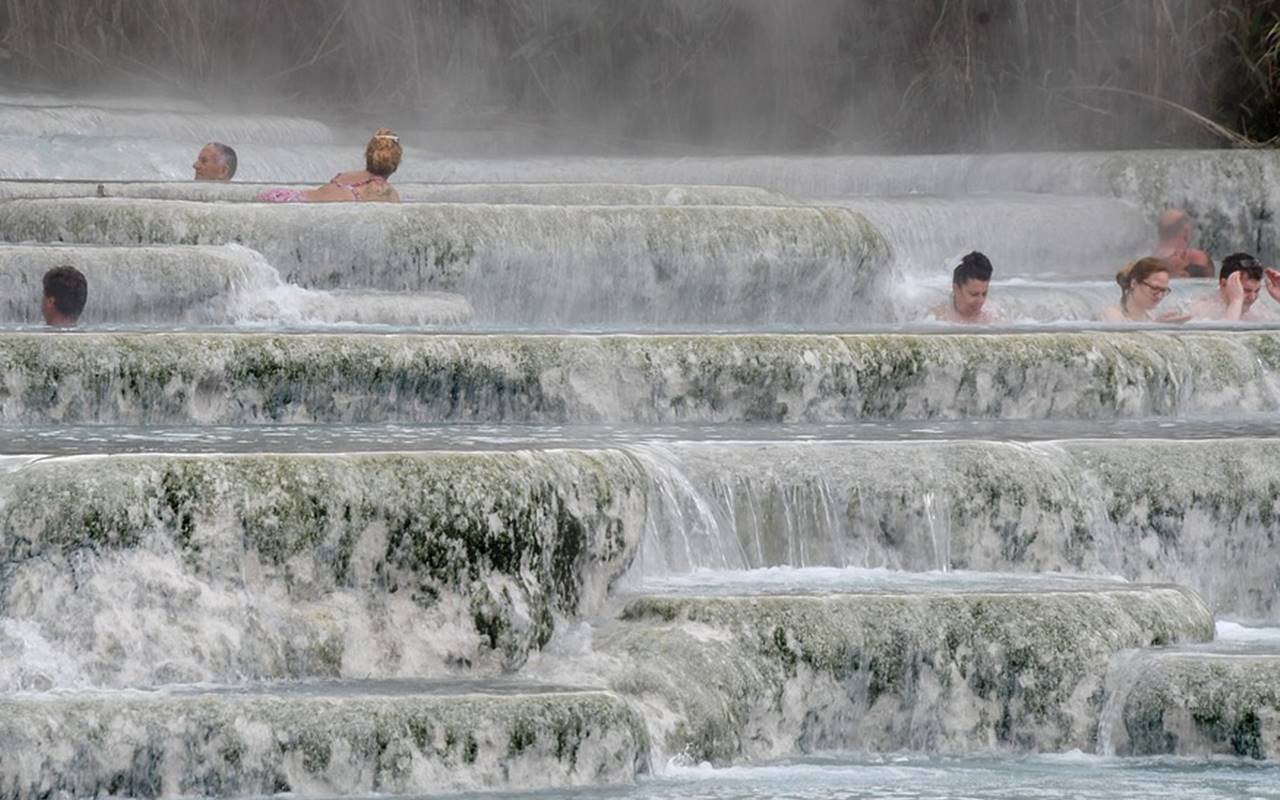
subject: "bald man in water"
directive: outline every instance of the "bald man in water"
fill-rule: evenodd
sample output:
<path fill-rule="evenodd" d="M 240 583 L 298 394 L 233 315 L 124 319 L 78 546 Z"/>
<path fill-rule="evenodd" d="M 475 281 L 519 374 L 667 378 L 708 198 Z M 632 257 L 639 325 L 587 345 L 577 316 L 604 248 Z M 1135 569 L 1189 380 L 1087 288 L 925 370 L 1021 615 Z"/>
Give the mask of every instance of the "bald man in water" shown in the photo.
<path fill-rule="evenodd" d="M 196 181 L 228 181 L 232 179 L 236 171 L 238 160 L 234 149 L 227 145 L 217 142 L 210 142 L 201 149 L 193 166 Z"/>
<path fill-rule="evenodd" d="M 1181 209 L 1168 209 L 1160 215 L 1157 225 L 1159 241 L 1153 255 L 1165 261 L 1169 268 L 1170 278 L 1203 277 L 1212 277 L 1214 273 L 1214 266 L 1211 258 L 1205 251 L 1190 248 L 1190 243 L 1194 235 L 1194 221 L 1188 213 Z"/>

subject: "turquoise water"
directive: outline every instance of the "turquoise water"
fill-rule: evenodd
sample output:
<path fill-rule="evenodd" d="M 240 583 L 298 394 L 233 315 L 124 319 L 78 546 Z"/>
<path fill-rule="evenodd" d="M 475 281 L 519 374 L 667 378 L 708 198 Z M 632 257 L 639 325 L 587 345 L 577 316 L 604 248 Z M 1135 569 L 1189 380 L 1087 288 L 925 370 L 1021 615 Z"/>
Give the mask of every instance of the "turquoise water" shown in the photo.
<path fill-rule="evenodd" d="M 1236 414 L 1106 420 L 942 420 L 929 422 L 864 420 L 853 423 L 780 425 L 774 424 L 558 425 L 461 423 L 408 425 L 372 424 L 181 426 L 67 425 L 7 426 L 0 442 L 0 455 L 53 455 L 142 452 L 234 453 L 241 452 L 343 452 L 504 449 L 620 446 L 634 444 L 694 442 L 819 442 L 992 440 L 1015 441 L 1047 441 L 1067 439 L 1175 439 L 1270 438 L 1280 433 L 1275 414 L 1242 412 Z"/>
<path fill-rule="evenodd" d="M 1280 765 L 1254 765 L 1232 760 L 1152 759 L 1116 759 L 1074 754 L 1020 758 L 834 757 L 780 762 L 776 764 L 715 769 L 708 767 L 672 767 L 629 788 L 524 794 L 470 795 L 466 798 L 608 798 L 620 800 L 655 800 L 678 797 L 688 800 L 959 800 L 1195 800 L 1235 800 L 1280 798 Z"/>

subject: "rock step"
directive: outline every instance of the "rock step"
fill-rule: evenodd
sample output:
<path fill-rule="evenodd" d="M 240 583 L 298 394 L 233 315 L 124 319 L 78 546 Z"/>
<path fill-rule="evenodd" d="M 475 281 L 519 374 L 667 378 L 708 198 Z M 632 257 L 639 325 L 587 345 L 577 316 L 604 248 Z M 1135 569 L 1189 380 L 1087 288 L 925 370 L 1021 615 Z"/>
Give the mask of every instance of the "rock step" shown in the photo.
<path fill-rule="evenodd" d="M 264 254 L 288 282 L 308 288 L 455 292 L 470 298 L 480 319 L 493 324 L 570 325 L 837 323 L 850 319 L 850 307 L 874 311 L 891 278 L 888 245 L 867 219 L 848 209 L 801 206 L 563 206 L 412 203 L 247 204 L 126 199 L 64 198 L 0 201 L 0 233 L 6 240 L 110 245 L 242 243 Z"/>
<path fill-rule="evenodd" d="M 1271 437 L 1264 426 L 1224 438 L 1163 439 L 1152 436 L 1197 436 L 1192 426 L 1158 427 L 1113 439 L 1063 438 L 1043 442 L 973 441 L 846 442 L 661 442 L 634 448 L 646 469 L 658 479 L 657 501 L 649 502 L 656 535 L 644 547 L 645 566 L 655 573 L 776 567 L 877 567 L 909 571 L 1063 572 L 1119 576 L 1141 582 L 1170 582 L 1194 588 L 1217 614 L 1280 621 L 1280 439 Z"/>
<path fill-rule="evenodd" d="M 225 325 L 258 321 L 275 325 L 352 323 L 421 326 L 467 323 L 473 313 L 467 300 L 459 295 L 440 292 L 399 293 L 309 290 L 286 284 L 261 254 L 239 245 L 156 245 L 154 246 L 0 245 L 0 323 L 43 324 L 39 306 L 44 272 L 53 266 L 70 265 L 85 273 L 90 294 L 81 324 Z"/>
<path fill-rule="evenodd" d="M 53 795 L 141 797 L 186 796 L 431 794 L 472 790 L 538 789 L 629 783 L 648 766 L 646 730 L 633 710 L 615 695 L 602 691 L 470 686 L 454 693 L 406 682 L 400 685 L 379 684 L 191 692 L 0 696 L 0 794 L 14 800 L 33 800 Z"/>
<path fill-rule="evenodd" d="M 83 136 L 178 140 L 191 142 L 212 141 L 234 142 L 238 148 L 243 144 L 274 143 L 300 145 L 323 145 L 333 142 L 333 134 L 327 125 L 315 120 L 284 116 L 248 115 L 95 107 L 86 105 L 45 106 L 0 104 L 0 135 L 52 137 Z"/>
<path fill-rule="evenodd" d="M 782 194 L 748 186 L 717 186 L 662 184 L 592 183 L 421 183 L 392 180 L 404 202 L 554 205 L 716 205 L 749 206 L 762 205 L 791 206 L 803 204 Z M 105 197 L 212 202 L 253 202 L 263 189 L 281 186 L 299 189 L 313 188 L 316 184 L 170 181 L 68 181 L 0 180 L 0 199 L 80 197 Z"/>
<path fill-rule="evenodd" d="M 1243 652 L 1227 648 L 1210 647 L 1188 651 L 1157 651 L 1135 654 L 1124 667 L 1131 672 L 1124 684 L 1115 688 L 1119 695 L 1107 702 L 1115 704 L 1114 718 L 1110 720 L 1109 747 L 1117 755 L 1167 755 L 1190 756 L 1231 755 L 1254 759 L 1280 760 L 1280 651 L 1273 647 L 1270 652 Z"/>
<path fill-rule="evenodd" d="M 555 423 L 724 422 L 838 422 L 865 419 L 947 419 L 965 417 L 1029 419 L 1149 416 L 1230 409 L 1232 413 L 1280 408 L 1280 333 L 1141 333 L 1125 332 L 986 335 L 341 335 L 84 333 L 58 336 L 35 333 L 0 333 L 0 423 L 191 424 L 488 421 Z"/>
<path fill-rule="evenodd" d="M 595 636 L 595 647 L 623 664 L 612 678 L 614 688 L 650 708 L 651 737 L 661 752 L 724 764 L 743 759 L 766 759 L 816 751 L 1049 752 L 1093 748 L 1103 697 L 1103 684 L 1112 655 L 1124 649 L 1210 640 L 1214 629 L 1210 612 L 1193 592 L 1174 586 L 1115 585 L 1068 591 L 1051 583 L 1042 591 L 1032 584 L 1005 591 L 856 592 L 808 596 L 639 597 L 625 604 L 619 622 Z"/>
<path fill-rule="evenodd" d="M 0 691 L 36 687 L 153 687 L 161 684 L 317 678 L 440 676 L 465 667 L 481 674 L 515 669 L 549 641 L 560 620 L 593 614 L 635 556 L 644 526 L 644 480 L 635 461 L 620 451 L 556 451 L 294 456 L 116 456 L 42 460 L 0 474 L 0 623 Z"/>

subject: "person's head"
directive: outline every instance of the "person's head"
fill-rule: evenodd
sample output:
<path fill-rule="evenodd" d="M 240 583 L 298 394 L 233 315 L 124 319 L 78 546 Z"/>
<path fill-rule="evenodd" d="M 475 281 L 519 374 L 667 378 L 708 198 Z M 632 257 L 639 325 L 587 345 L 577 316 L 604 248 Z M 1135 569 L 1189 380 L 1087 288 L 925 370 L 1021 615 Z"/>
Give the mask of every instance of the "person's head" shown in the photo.
<path fill-rule="evenodd" d="M 972 317 L 980 314 L 988 296 L 990 282 L 993 272 L 993 268 L 988 258 L 982 253 L 975 251 L 965 255 L 953 272 L 953 306 L 956 312 L 964 317 Z"/>
<path fill-rule="evenodd" d="M 57 266 L 47 271 L 43 277 L 42 313 L 47 326 L 72 326 L 76 324 L 85 306 L 87 298 L 87 282 L 85 276 L 76 268 L 69 266 Z"/>
<path fill-rule="evenodd" d="M 1122 290 L 1121 305 L 1128 310 L 1149 311 L 1159 304 L 1171 291 L 1169 267 L 1164 260 L 1154 257 L 1145 257 L 1128 265 L 1116 274 L 1116 281 Z"/>
<path fill-rule="evenodd" d="M 1259 297 L 1264 273 L 1264 268 L 1253 255 L 1239 251 L 1230 255 L 1223 259 L 1219 275 L 1219 282 L 1220 288 L 1225 287 L 1228 277 L 1237 272 L 1241 272 L 1241 281 L 1244 292 L 1244 308 L 1248 309 Z"/>
<path fill-rule="evenodd" d="M 201 149 L 193 166 L 196 180 L 217 181 L 224 181 L 229 180 L 234 176 L 237 166 L 237 157 L 233 148 L 215 141 L 207 144 Z"/>
<path fill-rule="evenodd" d="M 1182 209 L 1168 209 L 1161 214 L 1157 222 L 1157 230 L 1160 244 L 1185 248 L 1189 246 L 1194 232 L 1194 223 L 1190 215 Z"/>
<path fill-rule="evenodd" d="M 392 130 L 385 128 L 380 128 L 375 133 L 366 146 L 366 170 L 371 173 L 385 178 L 394 173 L 400 164 L 402 153 L 402 149 L 398 137 Z"/>

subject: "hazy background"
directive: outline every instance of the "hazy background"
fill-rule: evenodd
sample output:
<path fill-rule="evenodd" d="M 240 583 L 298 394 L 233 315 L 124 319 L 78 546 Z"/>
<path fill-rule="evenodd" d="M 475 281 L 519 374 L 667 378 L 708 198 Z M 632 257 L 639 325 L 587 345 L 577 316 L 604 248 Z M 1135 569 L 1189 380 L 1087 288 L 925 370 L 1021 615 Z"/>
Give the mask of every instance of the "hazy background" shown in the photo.
<path fill-rule="evenodd" d="M 148 92 L 202 100 L 222 109 L 300 113 L 366 128 L 372 122 L 445 131 L 489 131 L 536 149 L 916 152 L 1224 145 L 1212 122 L 1259 141 L 1280 134 L 1280 0 L 58 0 L 0 0 L 0 88 L 92 92 Z"/>

